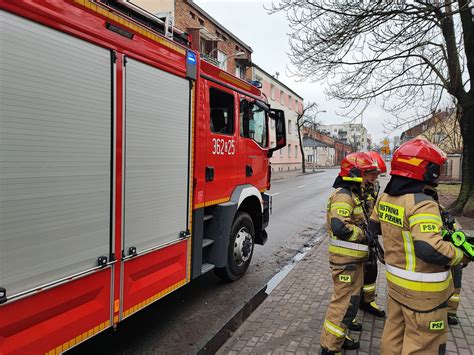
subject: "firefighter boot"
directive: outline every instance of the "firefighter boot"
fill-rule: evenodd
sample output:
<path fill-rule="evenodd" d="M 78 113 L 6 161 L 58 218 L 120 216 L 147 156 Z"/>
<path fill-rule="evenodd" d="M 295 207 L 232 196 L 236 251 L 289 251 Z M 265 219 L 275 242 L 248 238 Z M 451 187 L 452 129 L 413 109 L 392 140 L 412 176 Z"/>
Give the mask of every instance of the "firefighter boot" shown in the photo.
<path fill-rule="evenodd" d="M 355 319 L 346 327 L 349 329 L 353 331 L 362 331 L 362 324 L 360 323 Z"/>
<path fill-rule="evenodd" d="M 346 335 L 342 348 L 348 350 L 354 350 L 359 349 L 360 345 L 360 343 L 352 338 L 350 336 Z"/>
<path fill-rule="evenodd" d="M 448 324 L 451 325 L 458 325 L 459 323 L 459 322 L 458 318 L 456 314 L 449 314 L 449 312 L 447 317 L 448 321 Z"/>
<path fill-rule="evenodd" d="M 385 311 L 381 310 L 374 300 L 373 302 L 367 303 L 361 303 L 360 308 L 359 306 L 360 309 L 370 313 L 377 317 L 381 317 L 381 318 L 385 317 Z"/>
<path fill-rule="evenodd" d="M 332 351 L 325 349 L 327 348 L 322 347 L 321 349 L 321 353 L 319 354 L 324 355 L 341 355 L 342 353 L 338 351 Z"/>

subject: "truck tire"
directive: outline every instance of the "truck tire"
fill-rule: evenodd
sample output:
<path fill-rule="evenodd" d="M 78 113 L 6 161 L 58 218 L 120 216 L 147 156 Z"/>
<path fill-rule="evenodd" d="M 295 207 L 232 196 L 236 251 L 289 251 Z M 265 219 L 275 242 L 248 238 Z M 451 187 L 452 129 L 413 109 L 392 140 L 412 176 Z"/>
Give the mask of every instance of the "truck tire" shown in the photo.
<path fill-rule="evenodd" d="M 231 230 L 227 258 L 227 263 L 226 267 L 215 269 L 216 275 L 227 281 L 234 281 L 240 278 L 247 270 L 252 258 L 255 238 L 255 232 L 252 219 L 248 213 L 244 212 L 238 212 L 233 222 Z"/>

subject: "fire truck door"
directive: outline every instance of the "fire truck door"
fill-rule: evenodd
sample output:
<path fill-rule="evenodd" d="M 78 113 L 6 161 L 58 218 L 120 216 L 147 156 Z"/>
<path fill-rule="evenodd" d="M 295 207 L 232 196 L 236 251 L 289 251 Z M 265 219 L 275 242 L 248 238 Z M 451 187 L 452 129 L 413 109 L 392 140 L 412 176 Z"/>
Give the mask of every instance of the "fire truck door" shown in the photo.
<path fill-rule="evenodd" d="M 240 105 L 240 131 L 241 139 L 240 143 L 241 149 L 246 151 L 245 166 L 243 166 L 246 178 L 245 183 L 253 185 L 260 190 L 266 187 L 268 170 L 268 156 L 267 152 L 268 146 L 268 140 L 267 117 L 265 110 L 253 101 L 242 99 Z"/>
<path fill-rule="evenodd" d="M 236 125 L 235 108 L 235 95 L 229 90 L 219 89 L 215 87 L 210 87 L 208 92 L 209 98 L 209 129 L 207 135 L 207 154 L 205 171 L 206 187 L 206 195 L 205 200 L 207 204 L 213 204 L 219 201 L 230 197 L 237 183 L 237 157 L 238 149 L 237 145 L 238 125 Z"/>

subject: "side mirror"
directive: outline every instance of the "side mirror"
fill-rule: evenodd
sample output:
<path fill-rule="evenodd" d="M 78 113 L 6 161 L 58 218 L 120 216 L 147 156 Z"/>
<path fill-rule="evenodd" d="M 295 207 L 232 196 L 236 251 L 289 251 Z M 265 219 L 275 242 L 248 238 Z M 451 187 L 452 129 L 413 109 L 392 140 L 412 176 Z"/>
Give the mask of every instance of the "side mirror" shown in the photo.
<path fill-rule="evenodd" d="M 269 114 L 270 119 L 274 120 L 275 124 L 275 137 L 276 147 L 271 147 L 268 151 L 268 156 L 271 157 L 274 151 L 276 151 L 286 146 L 286 134 L 285 115 L 283 110 L 274 109 L 270 109 Z"/>

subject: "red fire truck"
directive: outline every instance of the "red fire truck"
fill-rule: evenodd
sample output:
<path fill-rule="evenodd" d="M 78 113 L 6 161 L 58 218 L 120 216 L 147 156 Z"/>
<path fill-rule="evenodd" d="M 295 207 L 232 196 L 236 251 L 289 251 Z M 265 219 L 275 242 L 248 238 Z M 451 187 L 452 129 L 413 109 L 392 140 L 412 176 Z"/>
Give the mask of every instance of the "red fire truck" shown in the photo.
<path fill-rule="evenodd" d="M 189 49 L 187 35 L 165 29 L 163 24 L 123 0 L 2 0 L 0 68 L 0 354 L 61 353 L 125 319 L 146 306 L 212 269 L 226 280 L 237 280 L 248 268 L 255 244 L 265 244 L 272 198 L 264 192 L 270 187 L 269 156 L 286 144 L 284 115 L 282 111 L 271 109 L 258 88 L 200 59 L 199 53 Z M 269 129 L 269 120 L 274 120 L 275 131 Z"/>

